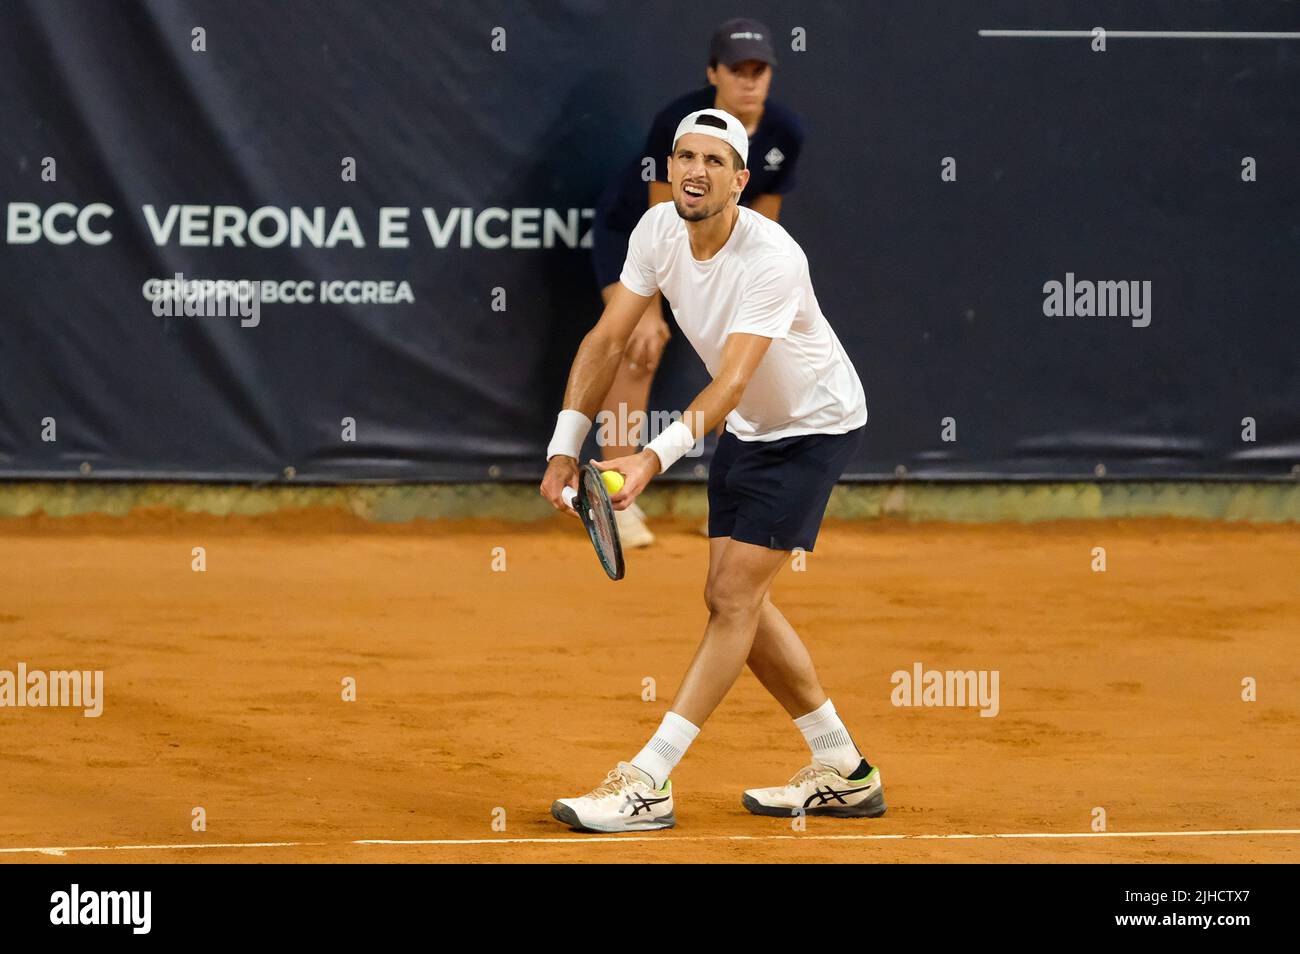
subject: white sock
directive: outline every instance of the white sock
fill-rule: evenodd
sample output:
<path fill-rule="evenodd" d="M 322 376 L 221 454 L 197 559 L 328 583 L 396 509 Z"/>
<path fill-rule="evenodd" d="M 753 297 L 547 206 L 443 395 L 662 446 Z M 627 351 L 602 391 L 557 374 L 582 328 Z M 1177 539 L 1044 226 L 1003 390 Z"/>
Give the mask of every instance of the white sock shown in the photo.
<path fill-rule="evenodd" d="M 863 757 L 858 750 L 829 698 L 823 705 L 809 713 L 794 720 L 810 748 L 815 762 L 830 767 L 846 777 L 858 768 Z"/>
<path fill-rule="evenodd" d="M 700 729 L 677 714 L 669 711 L 664 717 L 659 727 L 646 745 L 631 761 L 634 766 L 651 777 L 656 788 L 661 788 L 699 733 Z"/>

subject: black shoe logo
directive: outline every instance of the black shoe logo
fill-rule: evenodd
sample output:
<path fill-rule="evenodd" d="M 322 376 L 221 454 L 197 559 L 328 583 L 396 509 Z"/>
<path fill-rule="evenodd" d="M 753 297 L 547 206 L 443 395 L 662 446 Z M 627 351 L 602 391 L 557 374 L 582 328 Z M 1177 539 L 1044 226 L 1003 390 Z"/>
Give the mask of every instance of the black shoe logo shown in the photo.
<path fill-rule="evenodd" d="M 855 794 L 863 791 L 870 786 L 862 786 L 841 791 L 836 791 L 829 784 L 824 792 L 819 788 L 805 800 L 804 808 L 823 806 L 834 801 L 847 806 L 844 795 Z"/>
<path fill-rule="evenodd" d="M 626 793 L 624 807 L 630 807 L 633 809 L 629 817 L 635 817 L 643 811 L 651 813 L 651 806 L 668 801 L 668 796 L 648 799 L 636 793 Z"/>

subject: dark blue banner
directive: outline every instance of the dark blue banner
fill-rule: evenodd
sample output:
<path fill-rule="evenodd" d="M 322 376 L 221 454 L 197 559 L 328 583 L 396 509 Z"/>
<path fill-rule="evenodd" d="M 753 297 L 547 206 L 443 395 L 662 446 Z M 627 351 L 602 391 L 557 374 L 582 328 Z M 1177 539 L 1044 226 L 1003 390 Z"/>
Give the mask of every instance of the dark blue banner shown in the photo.
<path fill-rule="evenodd" d="M 459 2 L 87 2 L 6 0 L 0 17 L 0 476 L 263 480 L 464 480 L 538 477 L 572 355 L 601 308 L 589 247 L 594 207 L 612 176 L 638 156 L 655 112 L 703 83 L 710 34 L 719 21 L 743 12 L 772 26 L 778 58 L 771 94 L 800 116 L 808 133 L 780 220 L 807 251 L 819 300 L 863 378 L 870 415 L 864 452 L 850 478 L 1290 477 L 1300 458 L 1300 346 L 1293 315 L 1300 293 L 1300 39 L 1257 35 L 1300 30 L 1300 13 L 1287 3 L 805 3 Z M 682 336 L 675 336 L 653 387 L 651 409 L 681 410 L 708 379 Z M 217 313 L 189 314 L 184 290 L 195 290 Z M 1077 31 L 1066 37 L 985 31 Z"/>

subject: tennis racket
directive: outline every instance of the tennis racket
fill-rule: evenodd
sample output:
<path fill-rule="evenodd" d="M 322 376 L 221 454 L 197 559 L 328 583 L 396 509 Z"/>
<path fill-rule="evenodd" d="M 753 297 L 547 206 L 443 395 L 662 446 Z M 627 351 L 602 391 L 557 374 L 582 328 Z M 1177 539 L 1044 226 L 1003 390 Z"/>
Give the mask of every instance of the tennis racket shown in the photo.
<path fill-rule="evenodd" d="M 588 533 L 602 567 L 611 580 L 620 580 L 624 576 L 625 566 L 612 504 L 603 483 L 600 470 L 588 462 L 580 469 L 578 490 L 566 486 L 562 492 L 562 497 L 579 515 Z"/>

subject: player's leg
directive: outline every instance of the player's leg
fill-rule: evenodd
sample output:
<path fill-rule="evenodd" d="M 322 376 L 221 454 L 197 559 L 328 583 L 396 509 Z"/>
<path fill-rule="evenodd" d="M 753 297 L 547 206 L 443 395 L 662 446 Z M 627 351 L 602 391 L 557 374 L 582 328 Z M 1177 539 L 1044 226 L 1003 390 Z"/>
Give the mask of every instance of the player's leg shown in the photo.
<path fill-rule="evenodd" d="M 824 694 L 806 646 L 766 593 L 748 662 L 758 678 L 790 714 L 811 750 L 812 763 L 783 786 L 746 791 L 743 802 L 754 813 L 787 815 L 796 810 L 814 814 L 878 816 L 886 810 L 878 771 L 862 756 L 831 701 Z M 833 486 L 860 445 L 861 432 L 844 435 L 815 435 L 785 439 L 757 447 L 725 438 L 719 445 L 725 465 L 710 475 L 711 535 L 728 529 L 733 540 L 725 544 L 719 566 L 739 539 L 812 552 Z M 715 522 L 711 511 L 716 503 L 720 514 Z"/>
<path fill-rule="evenodd" d="M 792 626 L 772 601 L 769 588 L 761 606 L 758 625 L 747 663 L 761 683 L 789 714 L 809 745 L 814 761 L 838 771 L 847 778 L 861 768 L 864 759 L 820 684 L 810 653 Z M 705 599 L 709 603 L 714 578 L 724 553 L 732 542 L 729 537 L 710 538 L 710 560 Z"/>
<path fill-rule="evenodd" d="M 792 626 L 771 600 L 769 593 L 762 604 L 758 630 L 747 663 L 758 680 L 793 718 L 798 718 L 817 709 L 825 704 L 827 697 L 818 679 L 810 653 Z"/>
<path fill-rule="evenodd" d="M 821 707 L 827 698 L 820 684 L 809 652 L 793 628 L 771 600 L 770 587 L 761 604 L 758 626 L 747 663 L 760 682 L 794 719 Z M 731 541 L 730 537 L 714 537 L 709 539 L 710 557 L 704 595 L 706 606 L 710 605 L 713 582 L 724 553 Z"/>
<path fill-rule="evenodd" d="M 834 706 L 820 685 L 810 654 L 794 629 L 769 598 L 764 605 L 757 634 L 748 661 L 751 671 L 787 711 L 809 747 L 813 763 L 831 770 L 846 779 L 864 778 L 872 770 Z"/>
<path fill-rule="evenodd" d="M 770 583 L 789 555 L 785 552 L 732 541 L 712 581 L 710 614 L 704 637 L 670 708 L 652 737 L 630 762 L 620 762 L 603 784 L 584 797 L 558 799 L 552 806 L 552 816 L 574 827 L 603 833 L 672 827 L 675 823 L 670 775 L 700 731 L 700 727 L 727 692 L 745 665 L 757 626 L 759 610 Z"/>
<path fill-rule="evenodd" d="M 788 557 L 788 552 L 734 539 L 712 538 L 707 598 L 710 616 L 704 639 L 658 732 L 631 763 L 656 779 L 667 778 L 751 656 L 765 614 L 766 618 L 761 666 L 778 692 L 789 700 L 795 723 L 811 749 L 814 761 L 784 786 L 746 791 L 742 803 L 755 814 L 789 815 L 794 809 L 816 814 L 877 817 L 885 812 L 880 773 L 861 755 L 834 707 L 821 690 L 805 646 L 767 596 L 772 582 Z"/>
<path fill-rule="evenodd" d="M 708 600 L 709 618 L 703 639 L 683 679 L 670 710 L 697 726 L 702 726 L 733 684 L 746 664 L 758 626 L 761 608 L 773 579 L 787 560 L 789 553 L 731 539 L 726 546 L 709 589 Z"/>
<path fill-rule="evenodd" d="M 621 762 L 600 787 L 583 798 L 558 800 L 551 810 L 556 819 L 598 832 L 670 827 L 675 823 L 669 775 L 700 731 L 699 727 L 725 695 L 752 653 L 771 583 L 790 554 L 782 539 L 811 552 L 831 489 L 861 435 L 791 439 L 757 447 L 724 433 L 714 454 L 709 476 L 710 567 L 706 585 L 710 616 L 705 635 L 672 706 L 653 737 L 631 763 Z M 788 815 L 794 812 L 875 817 L 885 812 L 879 773 L 862 759 L 859 770 L 848 776 L 815 760 L 783 787 L 746 791 L 744 807 L 757 814 Z M 816 697 L 805 683 L 817 681 L 808 658 L 806 669 L 798 663 L 791 640 L 803 644 L 774 606 L 766 616 L 772 651 L 761 654 L 771 678 L 780 682 L 793 707 Z M 817 757 L 819 742 L 835 744 L 848 737 L 829 701 L 795 720 Z"/>
<path fill-rule="evenodd" d="M 719 562 L 710 575 L 708 603 L 709 617 L 702 640 L 667 713 L 652 738 L 630 762 L 658 783 L 667 779 L 715 708 L 723 699 L 745 666 L 758 624 L 759 610 L 769 586 L 788 555 L 780 551 L 732 540 L 723 548 L 719 539 L 710 540 L 711 551 L 719 554 Z"/>

